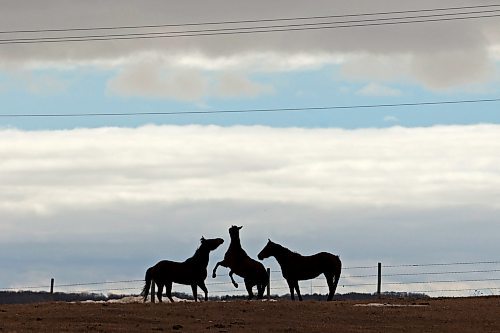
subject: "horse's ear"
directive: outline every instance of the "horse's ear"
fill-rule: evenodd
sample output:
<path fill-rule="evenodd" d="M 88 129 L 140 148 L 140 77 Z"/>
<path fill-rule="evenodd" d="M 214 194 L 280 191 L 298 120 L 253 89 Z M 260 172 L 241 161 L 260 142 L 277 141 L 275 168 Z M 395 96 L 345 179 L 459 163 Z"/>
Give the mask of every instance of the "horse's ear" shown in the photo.
<path fill-rule="evenodd" d="M 202 243 L 206 240 L 205 239 L 203 235 L 200 240 Z"/>
<path fill-rule="evenodd" d="M 273 242 L 269 239 L 268 237 L 268 242 Z"/>
<path fill-rule="evenodd" d="M 244 226 L 240 226 L 239 228 L 238 226 L 238 230 L 242 229 L 243 227 Z"/>

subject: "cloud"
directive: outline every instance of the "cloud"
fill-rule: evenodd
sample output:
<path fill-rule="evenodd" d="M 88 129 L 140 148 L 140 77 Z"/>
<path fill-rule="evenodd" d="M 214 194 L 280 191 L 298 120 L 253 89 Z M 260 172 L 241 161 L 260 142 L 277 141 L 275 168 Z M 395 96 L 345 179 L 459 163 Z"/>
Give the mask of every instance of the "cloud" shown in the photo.
<path fill-rule="evenodd" d="M 262 127 L 148 126 L 135 129 L 107 128 L 33 132 L 14 130 L 0 130 L 0 142 L 10 142 L 0 147 L 2 157 L 0 203 L 0 259 L 10 272 L 0 277 L 0 286 L 45 285 L 51 276 L 62 282 L 141 279 L 145 269 L 159 259 L 183 260 L 192 254 L 200 236 L 227 238 L 227 227 L 232 224 L 243 224 L 242 241 L 248 253 L 255 255 L 268 237 L 304 254 L 326 250 L 340 254 L 345 264 L 385 262 L 427 262 L 471 258 L 487 258 L 489 254 L 498 252 L 498 204 L 500 176 L 497 157 L 499 128 L 495 125 L 483 126 L 447 126 L 411 129 L 404 128 L 350 130 L 326 129 L 277 129 Z M 212 255 L 212 262 L 222 258 L 221 250 Z M 268 260 L 265 264 L 274 267 L 275 262 Z"/>
<path fill-rule="evenodd" d="M 9 176 L 2 181 L 10 190 L 1 194 L 3 207 L 15 211 L 30 211 L 30 207 L 44 207 L 41 211 L 52 212 L 61 206 L 112 202 L 118 200 L 168 202 L 183 200 L 258 200 L 299 203 L 316 206 L 350 204 L 385 205 L 398 203 L 411 206 L 417 198 L 419 205 L 430 206 L 472 203 L 497 206 L 479 194 L 496 195 L 497 188 L 485 184 L 495 184 L 499 175 L 496 168 L 497 125 L 454 127 L 369 129 L 352 131 L 336 129 L 275 129 L 263 127 L 233 127 L 229 128 L 192 126 L 153 126 L 130 129 L 109 128 L 46 132 L 26 132 L 14 130 L 2 130 L 0 139 L 12 143 L 2 147 L 2 174 Z M 352 145 L 359 148 L 352 152 Z M 389 186 L 397 182 L 398 187 Z"/>
<path fill-rule="evenodd" d="M 498 208 L 496 201 L 490 199 L 499 195 L 497 184 L 500 180 L 497 168 L 498 126 L 442 127 L 415 129 L 399 128 L 351 131 L 332 129 L 313 130 L 293 129 L 274 129 L 262 127 L 233 127 L 229 128 L 190 126 L 184 127 L 168 126 L 131 129 L 111 128 L 48 132 L 25 132 L 14 130 L 3 130 L 0 135 L 2 141 L 9 140 L 10 145 L 3 145 L 1 151 L 3 158 L 0 169 L 5 178 L 1 181 L 5 190 L 0 195 L 0 209 L 9 216 L 28 215 L 48 217 L 62 210 L 114 205 L 122 202 L 139 203 L 171 203 L 215 200 L 220 201 L 270 202 L 318 207 L 346 207 L 359 205 L 372 207 L 397 206 L 414 208 L 477 205 Z M 4 232 L 1 237 L 9 238 L 14 235 Z"/>
<path fill-rule="evenodd" d="M 272 86 L 258 83 L 251 80 L 243 74 L 221 72 L 211 73 L 189 68 L 177 68 L 163 64 L 147 62 L 148 63 L 138 63 L 125 66 L 119 73 L 108 81 L 107 86 L 108 93 L 122 96 L 170 99 L 185 101 L 199 101 L 208 96 L 213 96 L 221 98 L 244 97 L 255 97 L 262 94 L 270 93 L 274 90 Z"/>
<path fill-rule="evenodd" d="M 397 117 L 388 115 L 389 116 L 385 116 L 384 119 L 385 122 L 391 122 L 396 123 L 394 122 L 399 122 L 399 119 Z"/>
<path fill-rule="evenodd" d="M 492 81 L 495 77 L 495 66 L 493 61 L 489 57 L 486 49 L 465 49 L 461 50 L 455 50 L 429 53 L 415 57 L 412 66 L 412 76 L 418 81 L 424 82 L 430 88 L 436 90 L 450 89 L 456 86 L 471 85 L 484 82 Z"/>
<path fill-rule="evenodd" d="M 357 94 L 367 96 L 371 96 L 384 97 L 391 96 L 389 97 L 397 96 L 401 95 L 401 91 L 390 87 L 374 83 L 370 83 L 358 91 Z"/>
<path fill-rule="evenodd" d="M 24 70 L 22 71 L 10 71 L 6 73 L 4 81 L 0 81 L 0 91 L 25 90 L 33 94 L 40 95 L 52 95 L 64 93 L 71 85 L 71 80 L 63 78 L 59 75 L 60 73 L 33 72 Z"/>
<path fill-rule="evenodd" d="M 440 126 L 428 128 L 400 128 L 347 130 L 249 127 L 183 126 L 148 126 L 137 128 L 106 128 L 57 131 L 25 131 L 10 129 L 0 131 L 0 149 L 2 160 L 0 164 L 0 260 L 13 269 L 0 277 L 0 286 L 27 283 L 45 283 L 52 275 L 70 282 L 141 278 L 145 268 L 161 258 L 184 259 L 192 254 L 200 236 L 227 238 L 227 227 L 233 224 L 244 224 L 243 245 L 254 256 L 269 237 L 303 253 L 326 250 L 340 254 L 345 262 L 353 266 L 357 262 L 424 262 L 486 258 L 500 250 L 497 239 L 500 190 L 499 157 L 500 128 L 497 124 L 472 126 Z M 223 250 L 213 254 L 213 261 L 222 256 Z"/>
<path fill-rule="evenodd" d="M 221 36 L 77 43 L 14 45 L 3 47 L 0 57 L 0 68 L 68 68 L 81 66 L 112 67 L 127 73 L 126 63 L 145 54 L 161 59 L 180 71 L 190 67 L 198 71 L 245 72 L 247 76 L 262 71 L 274 72 L 317 69 L 332 65 L 339 66 L 346 79 L 353 78 L 373 83 L 378 76 L 382 81 L 408 80 L 433 90 L 453 89 L 458 86 L 490 82 L 492 71 L 498 59 L 495 51 L 500 43 L 498 20 L 478 19 L 449 22 L 356 28 Z M 235 1 L 228 5 L 226 1 L 213 1 L 208 4 L 195 1 L 172 2 L 152 1 L 146 7 L 134 1 L 120 1 L 120 7 L 125 9 L 117 12 L 115 2 L 49 0 L 44 8 L 35 1 L 9 2 L 0 13 L 3 30 L 73 27 L 89 27 L 192 22 L 194 16 L 199 21 L 214 21 L 306 16 L 327 15 L 335 7 L 335 14 L 434 8 L 436 4 L 431 1 L 415 2 L 390 0 L 382 4 L 359 0 L 347 2 L 322 0 L 315 2 L 314 8 L 303 2 L 277 1 L 272 6 L 261 1 L 247 2 Z M 440 2 L 440 7 L 457 6 L 455 1 Z M 146 93 L 155 97 L 159 93 L 154 90 Z M 171 89 L 171 85 L 160 80 L 160 86 L 166 85 Z M 360 57 L 371 61 L 361 64 Z M 376 68 L 381 62 L 386 65 Z"/>
<path fill-rule="evenodd" d="M 206 94 L 208 87 L 208 81 L 200 72 L 192 70 L 171 70 L 148 63 L 142 63 L 126 67 L 108 82 L 107 87 L 109 93 L 124 96 L 131 96 L 161 98 L 167 98 L 188 101 L 195 101 L 200 99 Z"/>
<path fill-rule="evenodd" d="M 246 77 L 235 73 L 224 73 L 219 79 L 214 89 L 217 96 L 226 97 L 238 97 L 243 96 L 254 97 L 261 94 L 271 93 L 273 91 L 273 87 L 269 85 L 258 84 L 258 83 L 252 81 Z"/>

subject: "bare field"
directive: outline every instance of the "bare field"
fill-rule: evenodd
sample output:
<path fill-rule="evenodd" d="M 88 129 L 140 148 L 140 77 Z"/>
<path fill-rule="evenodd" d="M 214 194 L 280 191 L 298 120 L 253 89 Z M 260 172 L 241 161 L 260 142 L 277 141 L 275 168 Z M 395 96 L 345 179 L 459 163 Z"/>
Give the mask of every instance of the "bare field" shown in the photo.
<path fill-rule="evenodd" d="M 500 332 L 500 297 L 469 298 L 416 300 L 405 300 L 383 299 L 379 303 L 386 303 L 393 306 L 358 306 L 370 302 L 348 301 L 318 302 L 307 301 L 303 302 L 280 301 L 276 302 L 247 301 L 161 304 L 128 304 L 48 303 L 17 305 L 0 305 L 0 332 L 36 331 L 41 332 L 86 332 L 90 331 L 113 332 L 123 331 L 152 332 L 164 331 L 171 332 L 455 332 Z"/>

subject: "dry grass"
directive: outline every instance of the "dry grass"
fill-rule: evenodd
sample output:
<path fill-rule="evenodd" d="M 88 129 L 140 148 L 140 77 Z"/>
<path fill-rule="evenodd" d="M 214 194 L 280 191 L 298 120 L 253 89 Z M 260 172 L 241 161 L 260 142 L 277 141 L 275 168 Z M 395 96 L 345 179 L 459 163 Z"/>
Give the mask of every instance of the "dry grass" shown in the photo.
<path fill-rule="evenodd" d="M 56 331 L 81 332 L 96 331 L 107 332 L 130 331 L 145 332 L 149 331 L 186 332 L 455 332 L 500 332 L 500 297 L 471 298 L 416 300 L 384 300 L 382 302 L 406 306 L 390 307 L 366 307 L 354 306 L 361 302 L 349 301 L 319 302 L 293 302 L 289 301 L 271 302 L 252 301 L 160 304 L 89 304 L 51 303 L 20 305 L 0 305 L 0 332 L 24 331 L 51 332 Z M 417 307 L 408 305 L 423 305 Z"/>

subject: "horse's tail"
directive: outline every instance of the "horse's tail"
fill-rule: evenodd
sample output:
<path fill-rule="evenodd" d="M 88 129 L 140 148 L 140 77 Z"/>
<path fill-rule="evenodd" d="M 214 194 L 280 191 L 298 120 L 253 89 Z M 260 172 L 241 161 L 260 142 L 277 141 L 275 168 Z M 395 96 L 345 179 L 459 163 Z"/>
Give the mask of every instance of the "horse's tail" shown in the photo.
<path fill-rule="evenodd" d="M 330 293 L 328 298 L 331 300 L 331 299 L 335 294 L 336 289 L 340 278 L 342 267 L 342 263 L 339 256 L 334 255 L 335 260 L 334 261 L 334 279 L 333 286 Z"/>
<path fill-rule="evenodd" d="M 257 283 L 258 299 L 262 299 L 265 291 L 268 286 L 270 278 L 270 277 L 268 274 L 267 270 L 261 263 L 262 268 L 262 272 L 260 278 Z"/>
<path fill-rule="evenodd" d="M 142 295 L 143 297 L 144 302 L 146 302 L 149 292 L 152 280 L 152 267 L 151 267 L 147 269 L 145 276 L 145 284 L 141 293 L 141 297 Z"/>

